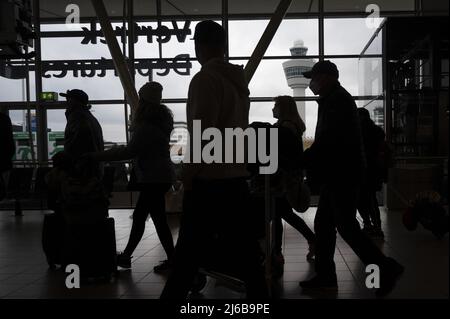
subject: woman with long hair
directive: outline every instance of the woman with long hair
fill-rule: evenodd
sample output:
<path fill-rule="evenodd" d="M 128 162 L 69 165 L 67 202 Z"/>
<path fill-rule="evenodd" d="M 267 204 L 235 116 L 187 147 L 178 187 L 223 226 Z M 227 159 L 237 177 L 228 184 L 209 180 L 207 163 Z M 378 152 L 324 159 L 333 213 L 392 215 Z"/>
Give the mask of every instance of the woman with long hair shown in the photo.
<path fill-rule="evenodd" d="M 132 254 L 142 238 L 145 228 L 146 220 L 149 212 L 154 224 L 157 234 L 168 258 L 154 268 L 155 273 L 162 272 L 171 268 L 174 251 L 174 245 L 172 235 L 167 220 L 165 208 L 165 195 L 173 182 L 175 177 L 173 165 L 171 161 L 169 148 L 170 136 L 173 129 L 173 115 L 166 105 L 161 104 L 162 86 L 156 82 L 147 82 L 139 91 L 139 105 L 133 117 L 133 121 L 131 138 L 127 146 L 115 147 L 106 151 L 92 154 L 93 158 L 99 161 L 113 161 L 133 159 L 133 170 L 135 178 L 134 189 L 140 191 L 138 200 L 134 210 L 132 227 L 128 243 L 124 251 L 118 255 L 118 265 L 123 268 L 131 268 L 131 262 Z"/>
<path fill-rule="evenodd" d="M 276 214 L 275 221 L 276 228 L 275 237 L 275 258 L 278 263 L 284 263 L 284 258 L 282 254 L 282 240 L 283 230 L 282 219 L 283 219 L 303 235 L 306 239 L 309 245 L 309 251 L 307 255 L 307 260 L 309 261 L 313 260 L 314 254 L 315 235 L 302 218 L 293 212 L 292 208 L 287 200 L 286 195 L 277 199 L 275 205 Z M 303 152 L 303 144 L 302 137 L 306 127 L 297 110 L 297 106 L 295 100 L 290 96 L 279 96 L 274 99 L 275 103 L 273 110 L 273 115 L 277 120 L 274 127 L 285 128 L 284 132 L 289 132 L 297 138 L 298 144 L 288 146 L 288 148 L 301 146 L 301 150 L 299 151 Z M 301 173 L 298 178 L 303 179 L 303 175 Z"/>

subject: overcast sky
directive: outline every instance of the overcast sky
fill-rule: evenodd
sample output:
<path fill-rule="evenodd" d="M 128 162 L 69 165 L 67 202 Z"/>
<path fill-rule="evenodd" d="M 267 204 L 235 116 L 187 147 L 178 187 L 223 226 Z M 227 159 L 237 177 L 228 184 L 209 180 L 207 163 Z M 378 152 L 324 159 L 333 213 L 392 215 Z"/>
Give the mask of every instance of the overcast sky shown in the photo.
<path fill-rule="evenodd" d="M 359 54 L 374 32 L 374 29 L 368 28 L 364 19 L 325 19 L 325 54 Z M 114 76 L 112 71 L 107 71 L 107 76 L 90 78 L 73 77 L 70 72 L 66 77 L 61 79 L 55 78 L 43 79 L 43 90 L 61 92 L 74 88 L 84 89 L 92 99 L 123 99 L 123 92 L 119 78 Z M 283 21 L 265 55 L 290 55 L 289 49 L 295 40 L 302 39 L 307 47 L 309 54 L 318 54 L 318 23 L 316 19 L 288 20 Z M 111 58 L 106 44 L 101 43 L 84 45 L 80 43 L 82 38 L 47 38 L 42 40 L 42 59 L 47 60 L 62 60 Z M 292 90 L 288 87 L 282 67 L 283 60 L 263 60 L 249 86 L 252 97 L 273 97 L 279 95 L 292 95 Z M 250 56 L 267 24 L 268 20 L 258 20 L 254 21 L 229 21 L 229 34 L 230 56 Z M 99 120 L 103 127 L 105 139 L 109 141 L 125 142 L 125 124 L 123 105 L 102 105 L 93 107 L 94 114 Z M 153 79 L 164 85 L 163 98 L 186 98 L 190 79 L 200 68 L 198 62 L 192 61 L 191 76 L 181 76 L 171 70 L 169 75 L 161 77 L 155 74 Z M 333 59 L 340 71 L 340 82 L 352 95 L 358 95 L 358 59 Z M 11 80 L 0 77 L 1 94 L 0 101 L 21 101 L 23 94 L 23 80 Z M 163 44 L 163 56 L 169 58 L 183 53 L 195 57 L 193 41 L 189 35 L 184 43 L 179 43 L 174 36 L 169 43 Z M 250 121 L 264 121 L 273 122 L 271 110 L 273 105 L 268 103 L 252 103 L 250 114 Z M 144 37 L 140 37 L 135 49 L 137 58 L 158 58 L 158 42 L 148 43 Z M 317 104 L 313 102 L 306 102 L 306 136 L 313 136 L 317 118 Z M 64 110 L 48 110 L 48 126 L 54 131 L 63 131 L 65 124 Z M 169 104 L 177 121 L 185 121 L 185 104 Z M 13 110 L 10 115 L 14 123 L 22 124 L 22 112 Z M 136 75 L 136 89 L 148 81 L 148 77 Z M 64 25 L 43 26 L 43 30 L 63 30 Z M 240 60 L 231 63 L 246 65 L 247 60 Z M 307 88 L 306 95 L 311 96 L 311 91 Z M 178 22 L 179 29 L 183 26 L 184 22 Z M 192 34 L 196 23 L 191 24 Z M 32 88 L 34 92 L 34 82 Z"/>

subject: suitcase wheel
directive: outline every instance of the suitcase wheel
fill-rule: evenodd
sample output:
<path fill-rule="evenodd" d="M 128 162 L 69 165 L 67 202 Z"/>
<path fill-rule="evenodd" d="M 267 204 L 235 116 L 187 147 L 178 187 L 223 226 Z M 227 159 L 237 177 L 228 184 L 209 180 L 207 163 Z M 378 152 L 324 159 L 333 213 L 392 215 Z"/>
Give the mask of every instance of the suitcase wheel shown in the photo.
<path fill-rule="evenodd" d="M 191 290 L 194 293 L 198 293 L 206 286 L 207 280 L 206 275 L 202 274 L 197 274 L 192 285 Z"/>

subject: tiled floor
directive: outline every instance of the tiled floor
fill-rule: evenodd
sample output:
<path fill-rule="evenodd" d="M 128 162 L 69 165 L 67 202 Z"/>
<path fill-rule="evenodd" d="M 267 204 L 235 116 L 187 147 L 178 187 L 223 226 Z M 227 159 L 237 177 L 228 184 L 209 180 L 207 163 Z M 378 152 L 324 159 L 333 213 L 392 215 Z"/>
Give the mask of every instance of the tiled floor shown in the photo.
<path fill-rule="evenodd" d="M 158 298 L 166 280 L 164 276 L 153 273 L 153 266 L 166 257 L 158 240 L 151 220 L 147 222 L 147 227 L 142 241 L 135 252 L 131 271 L 121 271 L 119 276 L 110 283 L 100 283 L 84 285 L 79 289 L 67 289 L 65 285 L 65 274 L 62 270 L 49 271 L 41 247 L 41 232 L 44 211 L 26 211 L 23 217 L 17 218 L 9 211 L 0 211 L 0 298 Z M 376 241 L 384 252 L 398 260 L 407 267 L 396 288 L 387 298 L 449 298 L 449 243 L 448 236 L 438 241 L 431 233 L 420 228 L 414 232 L 407 231 L 402 225 L 400 213 L 390 212 L 383 212 L 383 223 L 386 237 L 384 241 Z M 313 265 L 306 261 L 307 243 L 291 226 L 286 225 L 284 234 L 285 238 L 284 252 L 286 260 L 284 276 L 274 286 L 274 294 L 281 298 L 299 299 L 322 298 L 374 298 L 374 293 L 365 287 L 365 275 L 364 268 L 349 246 L 339 238 L 335 258 L 338 273 L 339 289 L 337 293 L 304 294 L 297 283 L 313 274 Z M 191 296 L 195 298 L 243 298 L 243 293 L 230 289 L 215 279 L 209 278 L 202 294 Z M 115 218 L 118 250 L 123 249 L 126 244 L 132 221 L 129 217 L 131 211 L 123 210 L 111 210 L 110 215 Z M 311 226 L 313 220 L 315 209 L 311 209 L 302 215 Z M 177 233 L 177 219 L 172 217 L 173 234 Z"/>

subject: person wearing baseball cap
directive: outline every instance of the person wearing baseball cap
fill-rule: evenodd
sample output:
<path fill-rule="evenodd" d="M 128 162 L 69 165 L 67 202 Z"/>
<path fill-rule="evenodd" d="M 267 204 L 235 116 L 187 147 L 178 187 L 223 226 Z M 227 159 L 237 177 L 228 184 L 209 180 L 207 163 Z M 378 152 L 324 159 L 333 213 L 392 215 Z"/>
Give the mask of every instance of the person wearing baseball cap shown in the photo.
<path fill-rule="evenodd" d="M 85 107 L 89 109 L 91 105 L 88 105 L 89 99 L 88 95 L 82 90 L 78 89 L 74 89 L 72 90 L 68 90 L 64 93 L 60 93 L 59 95 L 65 97 L 67 101 L 68 106 L 78 106 Z"/>
<path fill-rule="evenodd" d="M 314 95 L 319 95 L 318 104 L 318 116 L 314 142 L 304 153 L 304 159 L 307 171 L 307 179 L 312 190 L 320 195 L 319 202 L 314 222 L 316 238 L 316 255 L 315 266 L 316 276 L 309 280 L 300 282 L 300 286 L 304 289 L 319 288 L 337 288 L 336 267 L 334 261 L 334 254 L 336 242 L 336 229 L 365 265 L 374 264 L 380 266 L 380 287 L 375 293 L 379 296 L 386 295 L 393 289 L 398 278 L 404 270 L 403 266 L 393 259 L 385 256 L 377 246 L 362 231 L 356 217 L 358 197 L 364 182 L 366 167 L 366 161 L 360 124 L 354 99 L 341 85 L 338 80 L 339 72 L 335 64 L 330 61 L 319 61 L 308 71 L 303 73 L 304 77 L 311 79 L 309 86 Z"/>
<path fill-rule="evenodd" d="M 320 61 L 315 64 L 312 68 L 311 70 L 303 72 L 303 75 L 307 78 L 311 79 L 313 75 L 322 74 L 327 74 L 336 78 L 337 80 L 339 77 L 339 72 L 336 65 L 330 61 L 328 60 L 323 60 L 325 61 Z"/>
<path fill-rule="evenodd" d="M 335 64 L 328 60 L 323 61 L 319 61 L 313 66 L 311 70 L 302 73 L 304 77 L 311 80 L 309 86 L 312 92 L 316 95 L 324 94 L 326 90 L 335 85 L 339 77 L 339 72 Z"/>
<path fill-rule="evenodd" d="M 75 161 L 79 160 L 84 155 L 93 152 L 104 151 L 104 145 L 102 127 L 90 111 L 89 98 L 87 94 L 83 90 L 77 89 L 73 89 L 59 94 L 67 99 L 65 113 L 67 121 L 64 134 L 64 151 Z M 102 174 L 102 170 L 100 165 L 96 165 L 92 168 L 96 176 L 100 177 Z"/>

